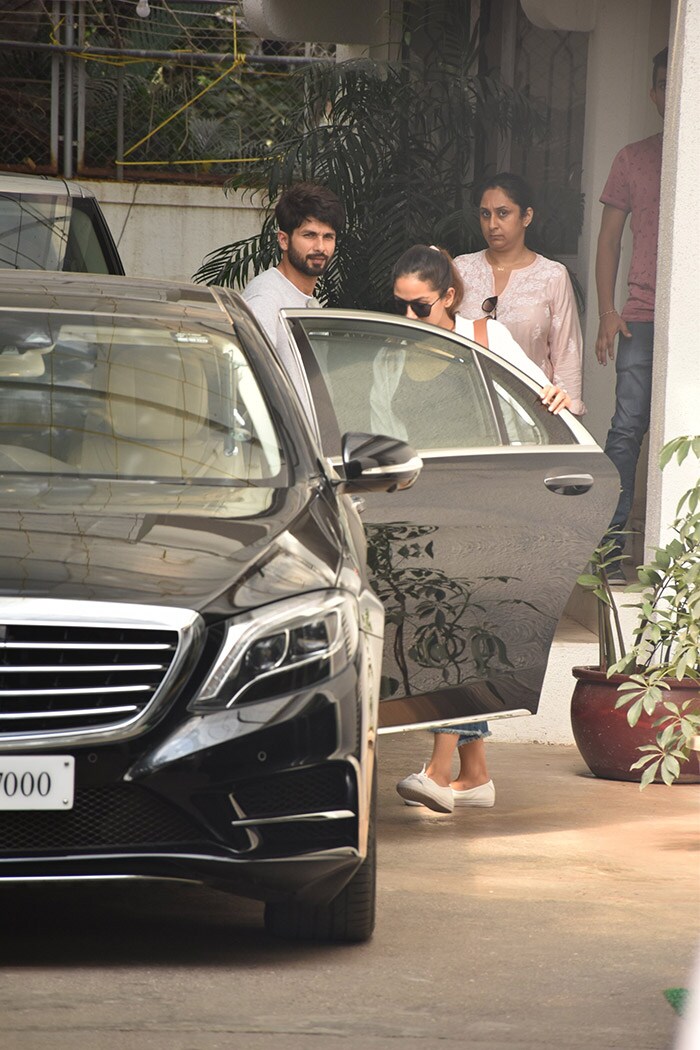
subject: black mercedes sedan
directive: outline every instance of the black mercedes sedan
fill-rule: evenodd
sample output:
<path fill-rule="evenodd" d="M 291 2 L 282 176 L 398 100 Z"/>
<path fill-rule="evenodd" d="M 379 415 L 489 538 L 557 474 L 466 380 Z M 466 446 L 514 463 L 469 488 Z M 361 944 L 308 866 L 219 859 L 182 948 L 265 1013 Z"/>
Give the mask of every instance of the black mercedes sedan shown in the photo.
<path fill-rule="evenodd" d="M 240 298 L 229 290 L 125 278 L 18 272 L 0 280 L 0 880 L 27 880 L 131 877 L 196 881 L 264 900 L 267 929 L 292 938 L 366 940 L 374 926 L 376 757 L 378 732 L 535 712 L 554 628 L 577 575 L 608 521 L 618 488 L 615 470 L 575 418 L 547 414 L 531 381 L 475 344 L 423 324 L 381 315 L 332 310 L 288 312 L 285 318 L 308 380 L 303 392 L 293 390 L 268 341 Z"/>

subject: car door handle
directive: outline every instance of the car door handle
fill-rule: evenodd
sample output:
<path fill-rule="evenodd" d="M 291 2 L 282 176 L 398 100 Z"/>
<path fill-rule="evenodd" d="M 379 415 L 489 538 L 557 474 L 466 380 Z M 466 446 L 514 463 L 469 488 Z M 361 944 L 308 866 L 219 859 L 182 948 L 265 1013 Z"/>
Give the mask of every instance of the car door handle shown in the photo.
<path fill-rule="evenodd" d="M 544 485 L 556 494 L 572 496 L 583 494 L 590 490 L 594 482 L 593 477 L 589 474 L 573 474 L 544 478 Z"/>

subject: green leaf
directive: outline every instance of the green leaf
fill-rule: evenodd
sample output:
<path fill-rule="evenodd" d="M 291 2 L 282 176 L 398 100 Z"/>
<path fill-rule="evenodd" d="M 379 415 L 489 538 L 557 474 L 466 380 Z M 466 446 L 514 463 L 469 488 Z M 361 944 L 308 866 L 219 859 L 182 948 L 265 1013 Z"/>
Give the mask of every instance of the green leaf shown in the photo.
<path fill-rule="evenodd" d="M 676 438 L 666 443 L 662 448 L 659 455 L 659 465 L 661 470 L 663 470 L 673 457 L 674 454 L 678 446 L 678 442 L 683 439 Z"/>
<path fill-rule="evenodd" d="M 676 735 L 677 732 L 673 723 L 671 723 L 665 727 L 665 728 L 657 737 L 658 746 L 665 751 L 671 743 Z"/>
<path fill-rule="evenodd" d="M 661 778 L 666 786 L 670 788 L 674 780 L 674 775 L 666 764 L 666 760 L 665 757 L 661 763 Z"/>
<path fill-rule="evenodd" d="M 627 719 L 628 723 L 632 728 L 636 725 L 643 711 L 643 698 L 640 698 L 631 706 L 627 713 Z"/>
<path fill-rule="evenodd" d="M 687 652 L 680 657 L 677 664 L 675 676 L 678 681 L 682 680 L 685 676 L 686 669 L 690 661 L 690 652 Z"/>
<path fill-rule="evenodd" d="M 661 761 L 659 758 L 649 766 L 642 774 L 640 782 L 640 791 L 653 782 L 656 776 Z"/>
<path fill-rule="evenodd" d="M 662 697 L 660 690 L 654 686 L 648 688 L 642 699 L 644 709 L 647 714 L 653 714 L 656 708 L 657 704 L 661 702 Z"/>
<path fill-rule="evenodd" d="M 643 768 L 650 762 L 659 754 L 657 746 L 652 745 L 653 754 L 648 754 L 639 759 L 630 766 L 630 771 Z M 637 750 L 648 750 L 648 748 L 640 748 Z"/>

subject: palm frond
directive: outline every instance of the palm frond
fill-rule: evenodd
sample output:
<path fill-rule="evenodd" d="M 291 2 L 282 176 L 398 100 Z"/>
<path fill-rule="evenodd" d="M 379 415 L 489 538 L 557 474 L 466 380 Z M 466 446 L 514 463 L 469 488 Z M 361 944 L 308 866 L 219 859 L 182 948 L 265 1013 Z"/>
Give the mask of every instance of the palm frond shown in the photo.
<path fill-rule="evenodd" d="M 260 237 L 232 243 L 209 255 L 194 279 L 239 285 L 274 261 L 276 245 L 271 243 L 271 204 L 288 185 L 302 178 L 328 185 L 346 205 L 347 227 L 339 241 L 332 267 L 318 285 L 317 294 L 326 303 L 377 309 L 388 305 L 391 268 L 399 255 L 414 242 L 438 242 L 455 254 L 476 249 L 481 240 L 471 198 L 476 140 L 510 129 L 531 135 L 538 127 L 539 111 L 529 98 L 507 86 L 494 74 L 476 73 L 481 40 L 478 27 L 471 24 L 468 4 L 407 0 L 405 40 L 410 42 L 411 33 L 422 34 L 421 51 L 405 45 L 401 62 L 392 67 L 366 59 L 315 65 L 294 76 L 303 78 L 302 103 L 291 113 L 273 150 L 261 145 L 257 160 L 230 180 L 228 187 L 239 189 L 246 184 L 264 185 L 267 216 Z"/>

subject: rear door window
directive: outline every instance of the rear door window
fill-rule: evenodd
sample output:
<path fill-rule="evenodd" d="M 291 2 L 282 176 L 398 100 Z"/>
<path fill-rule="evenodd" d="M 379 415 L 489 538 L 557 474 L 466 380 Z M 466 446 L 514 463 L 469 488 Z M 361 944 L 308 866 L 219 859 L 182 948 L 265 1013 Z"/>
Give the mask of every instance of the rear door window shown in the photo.
<path fill-rule="evenodd" d="M 0 268 L 80 272 L 103 274 L 123 274 L 123 269 L 96 201 L 91 198 L 72 198 L 60 195 L 0 193 Z"/>

